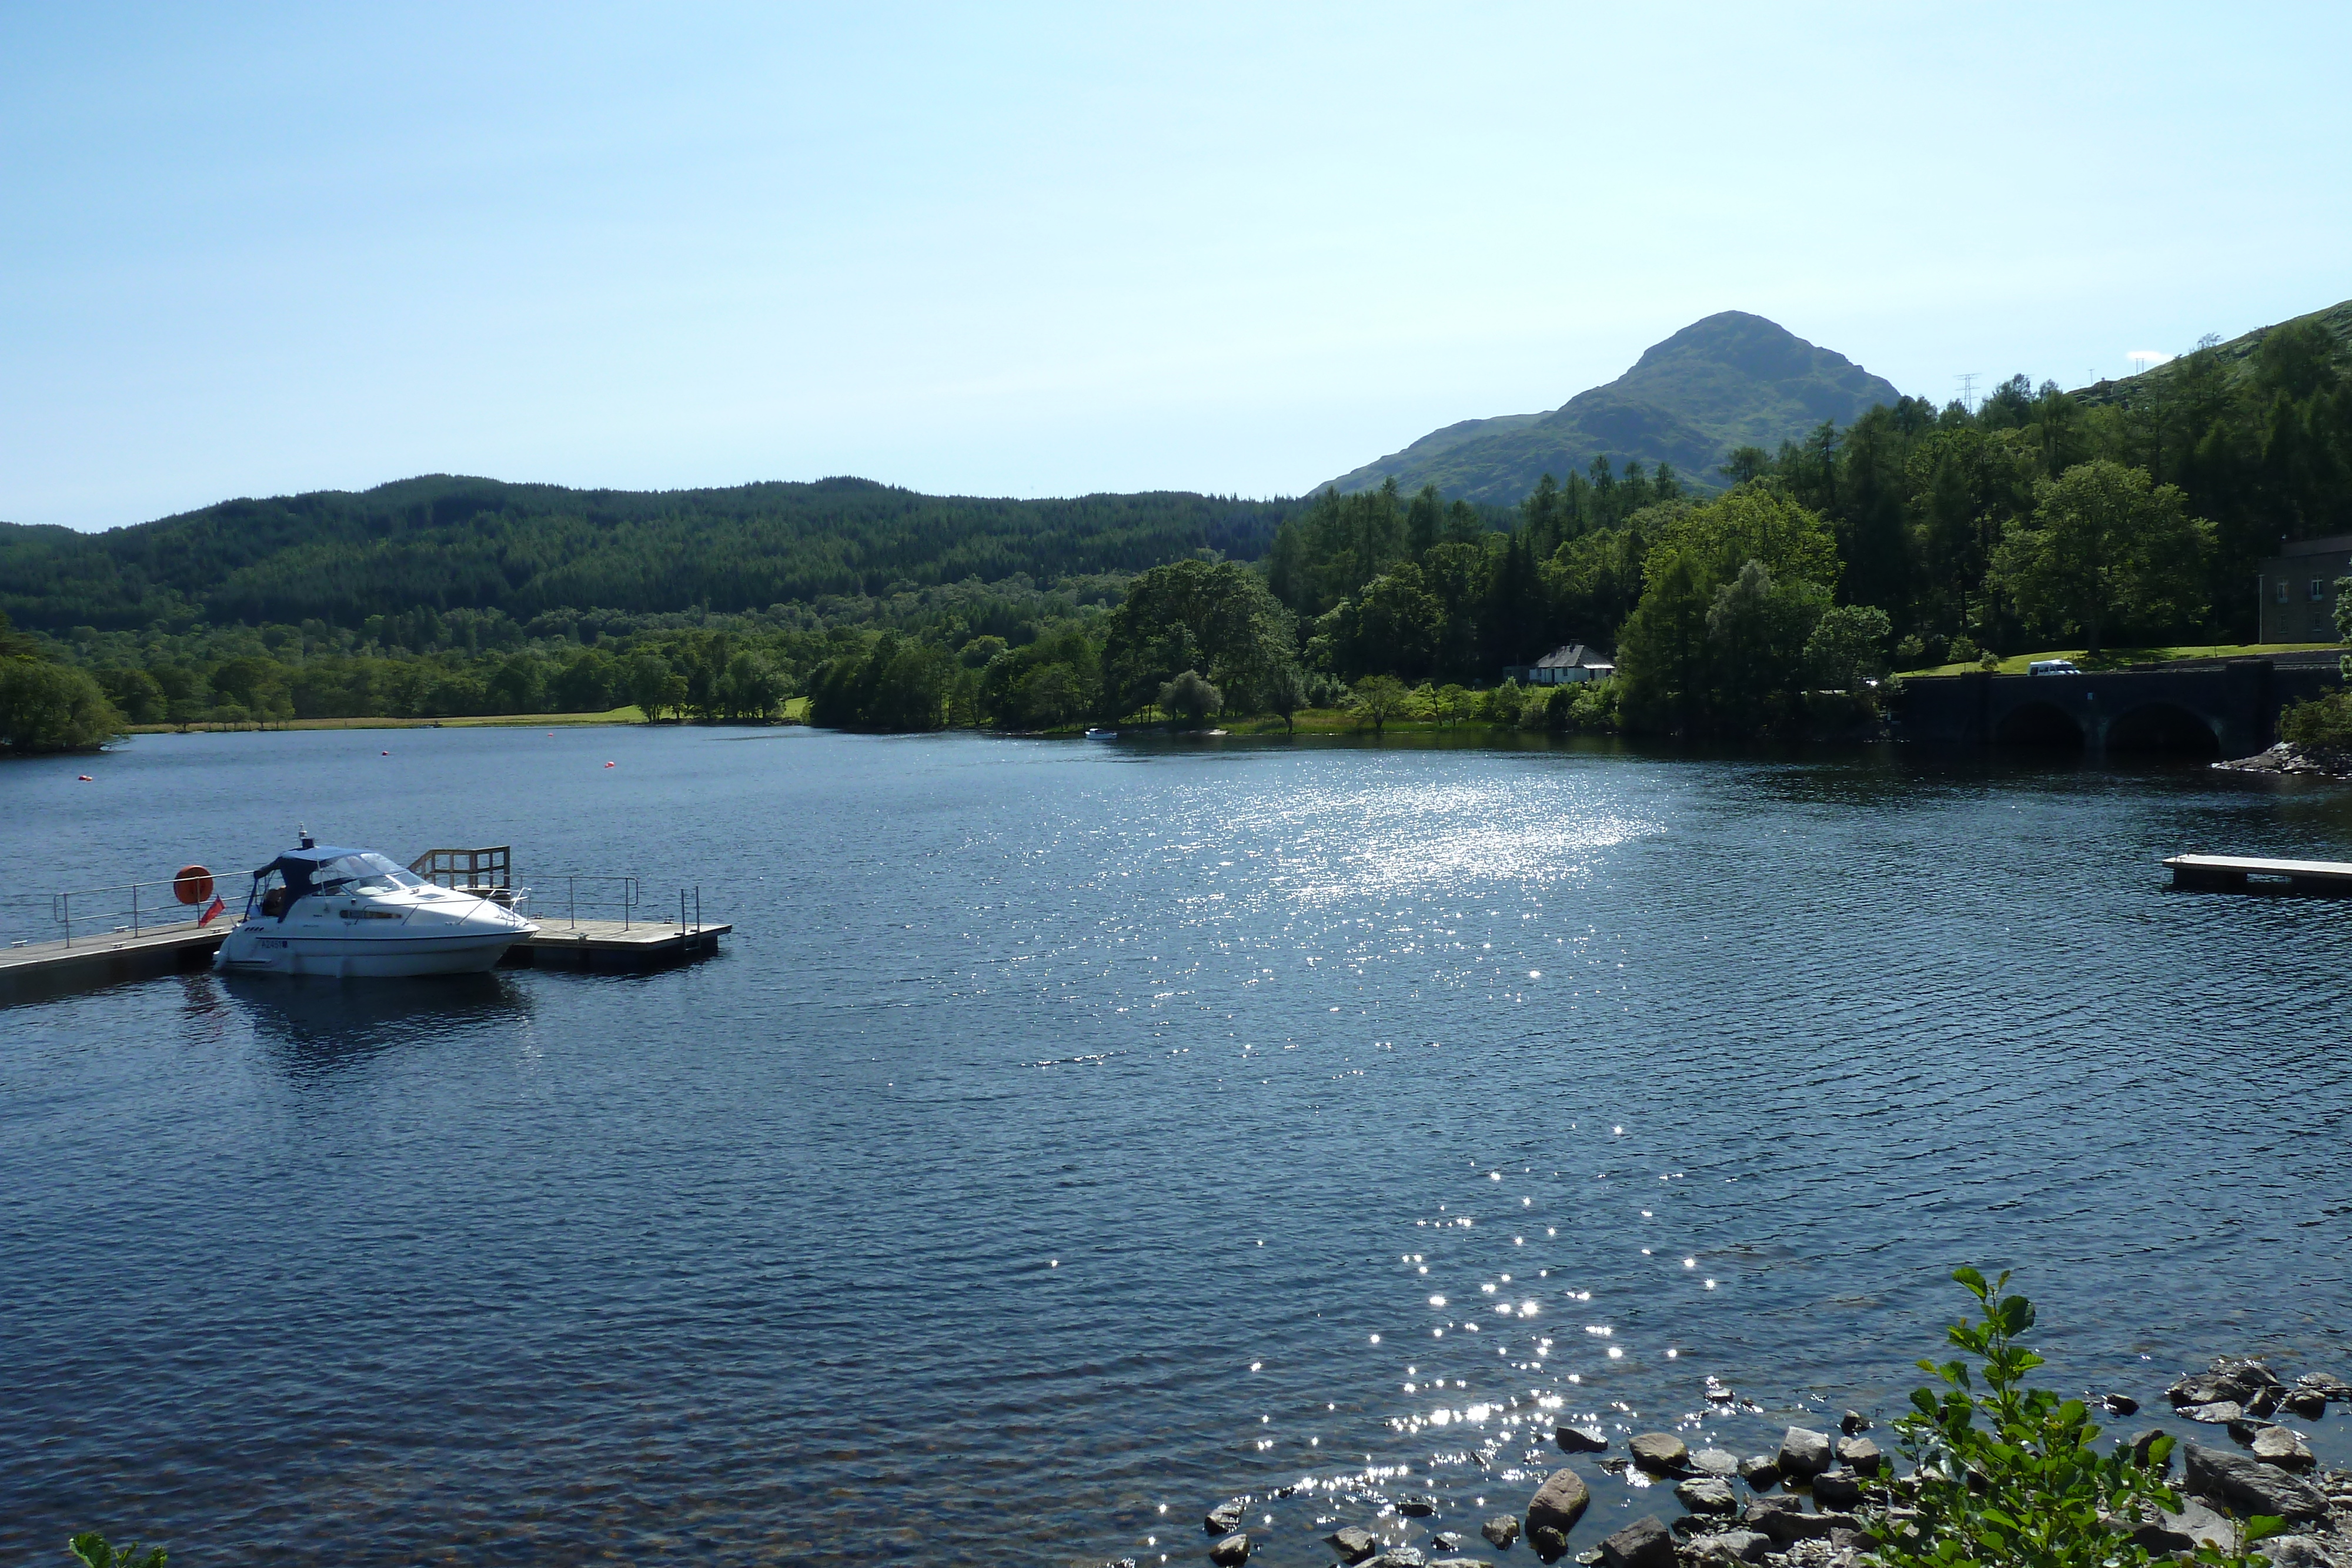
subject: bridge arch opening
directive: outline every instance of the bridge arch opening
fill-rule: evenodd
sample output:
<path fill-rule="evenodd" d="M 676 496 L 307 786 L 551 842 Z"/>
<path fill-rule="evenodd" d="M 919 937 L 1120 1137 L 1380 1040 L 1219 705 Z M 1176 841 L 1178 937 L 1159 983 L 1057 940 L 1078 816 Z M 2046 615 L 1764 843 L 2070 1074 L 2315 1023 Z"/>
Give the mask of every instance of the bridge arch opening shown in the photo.
<path fill-rule="evenodd" d="M 2085 742 L 2082 727 L 2062 708 L 2044 700 L 2021 704 L 2002 717 L 1996 729 L 1996 743 L 2004 747 L 2080 750 Z"/>
<path fill-rule="evenodd" d="M 2124 712 L 2111 723 L 2105 742 L 2110 751 L 2149 752 L 2219 758 L 2222 749 L 2211 726 L 2203 718 L 2175 703 L 2147 703 Z"/>

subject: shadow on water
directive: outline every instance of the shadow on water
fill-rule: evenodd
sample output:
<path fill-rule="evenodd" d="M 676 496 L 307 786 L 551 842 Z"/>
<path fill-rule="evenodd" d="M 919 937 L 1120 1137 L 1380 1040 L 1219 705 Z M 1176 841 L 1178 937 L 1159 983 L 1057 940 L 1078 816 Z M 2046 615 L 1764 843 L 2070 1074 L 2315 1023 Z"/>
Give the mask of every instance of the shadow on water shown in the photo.
<path fill-rule="evenodd" d="M 466 1030 L 527 1020 L 534 1006 L 529 991 L 513 976 L 497 973 L 394 979 L 336 979 L 315 977 L 208 976 L 190 981 L 190 1013 L 208 1011 L 196 998 L 204 986 L 212 987 L 219 1007 L 243 1014 L 257 1037 L 290 1074 L 298 1077 L 325 1074 L 354 1065 L 402 1045 Z"/>

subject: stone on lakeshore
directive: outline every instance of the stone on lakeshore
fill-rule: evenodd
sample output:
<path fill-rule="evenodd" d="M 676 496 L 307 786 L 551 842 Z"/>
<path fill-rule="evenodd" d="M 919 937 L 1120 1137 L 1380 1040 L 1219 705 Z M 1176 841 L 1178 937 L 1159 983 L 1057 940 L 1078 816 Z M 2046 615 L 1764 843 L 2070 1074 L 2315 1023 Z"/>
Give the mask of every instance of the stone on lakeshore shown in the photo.
<path fill-rule="evenodd" d="M 2177 1413 L 2184 1418 L 2212 1425 L 2226 1426 L 2243 1417 L 2243 1409 L 2237 1402 L 2229 1400 L 2219 1400 L 2205 1403 L 2180 1406 Z"/>
<path fill-rule="evenodd" d="M 1675 1497 L 1695 1514 L 1727 1515 L 1738 1511 L 1738 1500 L 1728 1482 L 1715 1476 L 1703 1476 L 1681 1481 L 1674 1490 Z"/>
<path fill-rule="evenodd" d="M 1549 1529 L 1560 1535 L 1565 1549 L 1565 1538 L 1590 1505 L 1591 1494 L 1580 1476 L 1574 1469 L 1562 1469 L 1550 1475 L 1530 1500 L 1526 1514 L 1526 1526 L 1532 1543 L 1539 1530 Z"/>
<path fill-rule="evenodd" d="M 1777 1458 L 1778 1469 L 1783 1478 L 1813 1476 L 1830 1469 L 1833 1458 L 1831 1438 L 1822 1432 L 1793 1427 L 1787 1429 Z"/>
<path fill-rule="evenodd" d="M 1508 1550 L 1520 1535 L 1520 1523 L 1517 1517 L 1506 1515 L 1486 1520 L 1480 1527 L 1481 1535 L 1496 1550 Z"/>
<path fill-rule="evenodd" d="M 1419 1549 L 1399 1544 L 1373 1559 L 1365 1568 L 1425 1568 L 1425 1556 Z"/>
<path fill-rule="evenodd" d="M 1597 1426 L 1578 1426 L 1561 1425 L 1556 1430 L 1556 1441 L 1563 1450 L 1571 1453 L 1595 1453 L 1606 1451 L 1610 1441 Z"/>
<path fill-rule="evenodd" d="M 1397 1501 L 1396 1508 L 1399 1514 L 1406 1517 L 1421 1518 L 1433 1516 L 1438 1511 L 1435 1497 L 1426 1494 L 1420 1494 L 1404 1497 Z"/>
<path fill-rule="evenodd" d="M 1209 1534 L 1228 1535 L 1238 1530 L 1245 1512 L 1248 1500 L 1236 1497 L 1212 1509 L 1205 1517 L 1204 1529 Z"/>
<path fill-rule="evenodd" d="M 2316 1391 L 2327 1399 L 2338 1401 L 2352 1401 L 2352 1385 L 2328 1375 L 2321 1374 L 2305 1374 L 2297 1378 L 2297 1388 Z"/>
<path fill-rule="evenodd" d="M 2266 1417 L 2273 1414 L 2279 1408 L 2284 1391 L 2275 1387 L 2265 1387 L 2257 1390 L 2243 1402 L 2245 1409 L 2250 1416 Z"/>
<path fill-rule="evenodd" d="M 1840 1440 L 1835 1446 L 1836 1455 L 1841 1462 L 1860 1474 L 1873 1476 L 1879 1474 L 1885 1464 L 1885 1455 L 1874 1441 L 1865 1437 L 1849 1437 Z"/>
<path fill-rule="evenodd" d="M 2243 1515 L 2272 1514 L 2292 1521 L 2326 1518 L 2327 1497 L 2310 1482 L 2258 1460 L 2189 1442 L 2184 1445 L 2185 1486 L 2191 1493 L 2226 1506 Z"/>
<path fill-rule="evenodd" d="M 1760 1563 L 1772 1546 L 1770 1538 L 1758 1531 L 1748 1530 L 1732 1530 L 1699 1538 L 1691 1543 L 1690 1552 L 1704 1560 L 1724 1563 Z"/>
<path fill-rule="evenodd" d="M 1604 1568 L 1677 1568 L 1674 1539 L 1665 1525 L 1654 1515 L 1634 1521 L 1604 1539 L 1599 1545 Z"/>
<path fill-rule="evenodd" d="M 2117 1393 L 2109 1393 L 2102 1397 L 2100 1403 L 2108 1413 L 2119 1417 L 2126 1417 L 2137 1413 L 2140 1407 L 2137 1400 L 2128 1396 Z"/>
<path fill-rule="evenodd" d="M 1528 1530 L 1528 1539 L 1531 1548 L 1541 1561 L 1547 1563 L 1554 1563 L 1566 1554 L 1568 1544 L 1566 1532 L 1555 1527 L 1545 1525 L 1533 1525 Z"/>
<path fill-rule="evenodd" d="M 2186 1375 L 2169 1385 L 2166 1391 L 2168 1400 L 2177 1407 L 2194 1406 L 2218 1402 L 2231 1397 L 2220 1381 L 2209 1375 Z"/>
<path fill-rule="evenodd" d="M 1853 1437 L 1872 1427 L 1871 1421 L 1858 1410 L 1849 1409 L 1843 1414 L 1840 1422 L 1840 1432 L 1845 1436 Z"/>
<path fill-rule="evenodd" d="M 1654 1432 L 1637 1435 L 1629 1441 L 1629 1448 L 1634 1463 L 1652 1474 L 1680 1474 L 1688 1468 L 1689 1451 L 1683 1440 L 1670 1434 Z"/>
<path fill-rule="evenodd" d="M 1461 1543 L 1461 1539 L 1458 1533 L 1448 1531 L 1434 1533 L 1431 1539 L 1431 1545 L 1433 1550 L 1444 1552 L 1453 1552 Z"/>
<path fill-rule="evenodd" d="M 2326 1411 L 2327 1396 L 2317 1388 L 2299 1385 L 2286 1394 L 2283 1401 L 2284 1406 L 2292 1414 L 2303 1418 L 2316 1419 L 2324 1417 Z"/>
<path fill-rule="evenodd" d="M 1703 1448 L 1691 1455 L 1690 1469 L 1699 1474 L 1727 1479 L 1738 1476 L 1739 1469 L 1739 1459 L 1732 1452 L 1719 1448 Z"/>
<path fill-rule="evenodd" d="M 1757 1455 L 1741 1460 L 1737 1468 L 1739 1477 L 1758 1491 L 1767 1491 L 1779 1483 L 1780 1478 L 1777 1462 L 1769 1456 Z"/>
<path fill-rule="evenodd" d="M 1864 1494 L 1860 1479 L 1850 1470 L 1833 1469 L 1813 1477 L 1811 1489 L 1817 1507 L 1824 1511 L 1846 1511 L 1859 1504 Z"/>
<path fill-rule="evenodd" d="M 1219 1568 L 1238 1568 L 1247 1561 L 1252 1550 L 1251 1538 L 1245 1533 L 1236 1533 L 1226 1536 L 1212 1546 L 1209 1551 L 1210 1561 Z"/>
<path fill-rule="evenodd" d="M 2194 1552 L 2200 1544 L 2210 1544 L 2226 1551 L 2234 1545 L 2237 1523 L 2196 1498 L 2187 1498 L 2179 1513 L 2156 1511 L 2156 1518 L 2141 1522 L 2126 1532 L 2133 1542 L 2156 1555 Z"/>
<path fill-rule="evenodd" d="M 2148 1464 L 2152 1446 L 2157 1438 L 2167 1436 L 2161 1427 L 2146 1428 L 2135 1435 L 2130 1443 L 2130 1450 L 2136 1462 L 2144 1466 Z M 2171 1462 L 2168 1455 L 2161 1465 L 2156 1468 L 2158 1475 L 2168 1474 Z"/>
<path fill-rule="evenodd" d="M 1461 1556 L 1451 1556 L 1431 1560 L 1426 1568 L 1494 1568 L 1486 1560 Z"/>
<path fill-rule="evenodd" d="M 1344 1563 L 1350 1564 L 1358 1563 L 1373 1555 L 1378 1548 L 1377 1538 L 1370 1532 L 1358 1526 L 1344 1526 L 1323 1538 L 1340 1554 Z"/>
<path fill-rule="evenodd" d="M 2340 1568 L 2343 1559 L 2331 1550 L 2327 1542 L 2310 1535 L 2284 1535 L 2272 1538 L 2261 1543 L 2257 1551 L 2269 1558 L 2273 1568 Z"/>
<path fill-rule="evenodd" d="M 2255 1458 L 2288 1470 L 2305 1471 L 2315 1468 L 2315 1456 L 2302 1434 L 2284 1426 L 2270 1426 L 2255 1434 L 2250 1446 Z"/>

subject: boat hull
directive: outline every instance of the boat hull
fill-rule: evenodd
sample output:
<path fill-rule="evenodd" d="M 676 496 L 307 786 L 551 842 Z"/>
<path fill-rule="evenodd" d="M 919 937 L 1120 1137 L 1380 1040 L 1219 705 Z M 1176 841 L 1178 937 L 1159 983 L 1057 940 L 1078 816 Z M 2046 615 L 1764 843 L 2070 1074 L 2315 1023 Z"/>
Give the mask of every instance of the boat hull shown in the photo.
<path fill-rule="evenodd" d="M 513 943 L 536 932 L 536 926 L 525 925 L 505 929 L 362 937 L 326 934 L 281 934 L 241 927 L 229 933 L 214 960 L 217 972 L 318 976 L 334 977 L 405 977 L 483 972 L 494 968 Z"/>

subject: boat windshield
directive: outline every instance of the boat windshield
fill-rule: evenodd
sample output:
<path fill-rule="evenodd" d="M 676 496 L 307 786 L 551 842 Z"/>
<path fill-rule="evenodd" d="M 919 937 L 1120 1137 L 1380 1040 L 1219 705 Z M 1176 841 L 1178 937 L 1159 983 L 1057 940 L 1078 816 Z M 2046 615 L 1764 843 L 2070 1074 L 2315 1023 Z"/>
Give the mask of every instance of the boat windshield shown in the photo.
<path fill-rule="evenodd" d="M 315 873 L 316 891 L 327 894 L 371 894 L 388 893 L 424 885 L 422 880 L 381 854 L 364 852 L 343 856 L 320 865 Z"/>

